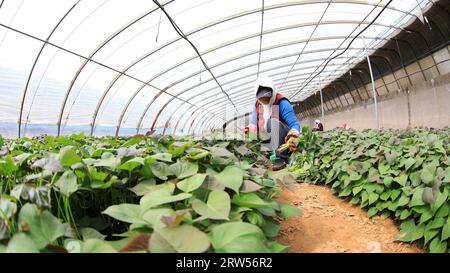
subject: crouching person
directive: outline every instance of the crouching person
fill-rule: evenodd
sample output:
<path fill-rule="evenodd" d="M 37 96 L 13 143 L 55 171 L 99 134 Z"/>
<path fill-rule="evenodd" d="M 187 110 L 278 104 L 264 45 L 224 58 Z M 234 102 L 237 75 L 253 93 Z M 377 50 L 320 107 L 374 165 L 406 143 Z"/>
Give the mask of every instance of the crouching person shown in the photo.
<path fill-rule="evenodd" d="M 271 150 L 276 152 L 277 160 L 272 165 L 272 170 L 278 170 L 284 168 L 289 162 L 290 153 L 295 151 L 296 147 L 293 141 L 298 137 L 301 132 L 301 126 L 295 114 L 292 106 L 289 100 L 280 93 L 278 93 L 272 80 L 266 76 L 261 76 L 256 80 L 255 89 L 256 101 L 253 107 L 252 113 L 248 130 L 251 133 L 257 134 L 261 140 L 268 142 L 268 146 Z M 289 149 L 282 152 L 276 150 L 285 143 L 290 143 Z"/>

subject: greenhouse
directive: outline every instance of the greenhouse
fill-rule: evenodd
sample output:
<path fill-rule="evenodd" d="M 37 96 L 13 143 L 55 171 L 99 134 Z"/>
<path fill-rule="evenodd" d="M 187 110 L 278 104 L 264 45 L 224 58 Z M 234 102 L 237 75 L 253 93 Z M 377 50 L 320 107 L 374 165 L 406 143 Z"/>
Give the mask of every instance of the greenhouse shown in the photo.
<path fill-rule="evenodd" d="M 150 0 L 0 0 L 0 253 L 279 253 L 382 253 L 448 253 L 450 248 L 450 2 L 445 0 Z"/>

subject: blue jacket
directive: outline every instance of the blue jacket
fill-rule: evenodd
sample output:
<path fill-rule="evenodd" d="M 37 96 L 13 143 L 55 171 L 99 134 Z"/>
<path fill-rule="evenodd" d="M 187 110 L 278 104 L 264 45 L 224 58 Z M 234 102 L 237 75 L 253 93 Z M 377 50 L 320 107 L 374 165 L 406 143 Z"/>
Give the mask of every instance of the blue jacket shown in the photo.
<path fill-rule="evenodd" d="M 281 118 L 286 122 L 290 129 L 295 129 L 301 132 L 301 126 L 296 116 L 292 106 L 288 99 L 282 99 L 279 104 L 279 110 L 280 118 Z M 254 102 L 251 116 L 250 121 L 251 124 L 257 125 L 257 123 L 256 102 L 255 104 Z"/>

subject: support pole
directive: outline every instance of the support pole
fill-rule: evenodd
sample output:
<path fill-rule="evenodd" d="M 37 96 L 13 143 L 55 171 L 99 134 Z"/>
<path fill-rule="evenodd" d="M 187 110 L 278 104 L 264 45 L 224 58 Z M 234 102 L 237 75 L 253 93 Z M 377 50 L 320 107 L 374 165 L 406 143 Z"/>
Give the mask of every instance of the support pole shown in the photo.
<path fill-rule="evenodd" d="M 322 90 L 321 79 L 320 75 L 318 76 L 319 80 L 319 88 L 320 92 L 321 106 L 321 118 L 322 120 L 321 119 L 322 124 L 325 124 L 324 117 L 324 108 L 323 101 Z"/>
<path fill-rule="evenodd" d="M 365 41 L 364 36 L 362 33 L 361 36 L 363 43 L 364 49 L 368 64 L 369 68 L 370 75 L 371 79 L 373 94 L 374 99 L 375 113 L 376 125 L 377 129 L 380 129 L 379 122 L 378 112 L 377 97 L 377 93 L 375 87 L 374 79 L 372 69 L 370 60 L 367 49 Z"/>

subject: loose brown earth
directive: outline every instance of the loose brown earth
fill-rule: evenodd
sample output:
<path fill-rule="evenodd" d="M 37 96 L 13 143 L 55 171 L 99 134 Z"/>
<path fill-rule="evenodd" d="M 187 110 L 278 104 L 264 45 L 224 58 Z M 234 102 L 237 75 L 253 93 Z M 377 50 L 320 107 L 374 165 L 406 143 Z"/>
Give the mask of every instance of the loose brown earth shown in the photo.
<path fill-rule="evenodd" d="M 335 196 L 328 187 L 302 183 L 297 185 L 297 189 L 295 193 L 285 189 L 279 197 L 279 201 L 297 206 L 302 210 L 303 215 L 284 220 L 281 224 L 280 234 L 277 239 L 280 243 L 292 246 L 289 252 L 314 253 L 340 253 L 344 252 L 359 253 L 377 253 L 381 252 L 396 253 L 410 253 L 425 252 L 416 246 L 407 243 L 395 242 L 395 238 L 399 230 L 397 225 L 390 219 L 384 219 L 379 216 L 369 219 L 365 210 L 350 204 L 346 201 Z"/>

